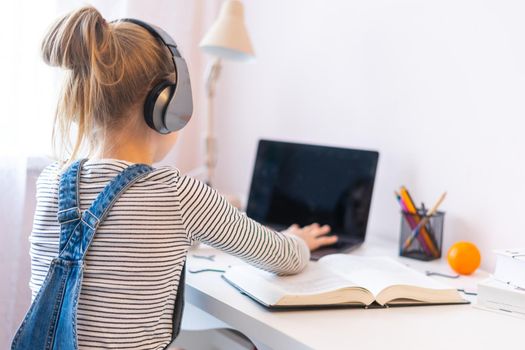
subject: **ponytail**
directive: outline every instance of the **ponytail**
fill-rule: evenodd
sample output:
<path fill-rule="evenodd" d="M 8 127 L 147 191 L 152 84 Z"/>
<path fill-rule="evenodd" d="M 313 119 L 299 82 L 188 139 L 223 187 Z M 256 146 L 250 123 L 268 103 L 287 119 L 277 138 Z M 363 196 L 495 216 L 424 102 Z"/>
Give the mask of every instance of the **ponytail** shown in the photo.
<path fill-rule="evenodd" d="M 94 7 L 83 7 L 57 20 L 52 26 L 42 42 L 42 55 L 45 62 L 51 66 L 60 67 L 67 70 L 63 87 L 57 107 L 53 130 L 53 149 L 60 160 L 67 160 L 66 165 L 72 162 L 85 146 L 90 154 L 102 140 L 109 129 L 126 124 L 126 112 L 144 102 L 148 90 L 161 79 L 173 79 L 174 69 L 165 48 L 143 28 L 127 22 L 108 23 Z M 74 145 L 70 141 L 70 136 L 74 123 L 77 127 Z"/>

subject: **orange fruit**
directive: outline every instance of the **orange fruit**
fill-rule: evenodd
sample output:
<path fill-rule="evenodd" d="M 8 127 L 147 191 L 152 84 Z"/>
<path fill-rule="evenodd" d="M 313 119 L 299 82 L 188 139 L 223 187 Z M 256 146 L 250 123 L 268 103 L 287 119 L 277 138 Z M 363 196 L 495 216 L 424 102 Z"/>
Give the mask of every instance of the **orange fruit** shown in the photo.
<path fill-rule="evenodd" d="M 468 275 L 474 272 L 479 266 L 481 261 L 481 257 L 480 253 L 478 249 L 473 243 L 464 241 L 459 241 L 452 245 L 448 251 L 447 260 L 451 268 L 458 273 L 464 275 Z"/>

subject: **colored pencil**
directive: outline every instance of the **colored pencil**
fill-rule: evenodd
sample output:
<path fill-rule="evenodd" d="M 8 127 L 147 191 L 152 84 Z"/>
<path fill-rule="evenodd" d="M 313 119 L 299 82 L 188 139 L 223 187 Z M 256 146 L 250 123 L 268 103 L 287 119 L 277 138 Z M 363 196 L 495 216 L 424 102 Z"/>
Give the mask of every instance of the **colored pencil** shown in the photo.
<path fill-rule="evenodd" d="M 432 255 L 436 257 L 439 256 L 439 252 L 436 247 L 436 246 L 433 242 L 433 240 L 430 235 L 427 231 L 425 227 L 419 231 L 422 231 L 417 235 L 421 234 Z M 417 215 L 417 210 L 415 205 L 408 191 L 405 186 L 402 186 L 400 192 L 402 198 L 410 212 Z M 416 221 L 418 224 L 420 220 L 418 216 L 414 216 Z M 411 242 L 414 240 L 412 238 Z"/>
<path fill-rule="evenodd" d="M 413 229 L 412 234 L 405 242 L 402 249 L 407 249 L 411 245 L 413 241 L 419 234 L 419 232 L 423 231 L 424 227 L 429 221 L 432 216 L 436 213 L 439 207 L 445 199 L 447 193 L 445 191 L 438 199 L 436 203 L 424 218 L 418 223 L 417 227 Z M 433 253 L 435 257 L 439 255 L 439 254 L 436 249 Z M 432 244 L 431 250 L 435 249 L 434 245 Z"/>
<path fill-rule="evenodd" d="M 400 194 L 396 192 L 394 192 L 398 202 L 400 206 L 403 213 L 403 215 L 409 226 L 411 230 L 412 230 L 417 227 L 418 223 L 415 221 L 415 217 L 411 214 L 406 206 L 402 200 Z M 428 246 L 422 235 L 418 235 L 418 239 L 422 247 L 427 253 L 428 254 L 433 254 L 429 247 Z"/>

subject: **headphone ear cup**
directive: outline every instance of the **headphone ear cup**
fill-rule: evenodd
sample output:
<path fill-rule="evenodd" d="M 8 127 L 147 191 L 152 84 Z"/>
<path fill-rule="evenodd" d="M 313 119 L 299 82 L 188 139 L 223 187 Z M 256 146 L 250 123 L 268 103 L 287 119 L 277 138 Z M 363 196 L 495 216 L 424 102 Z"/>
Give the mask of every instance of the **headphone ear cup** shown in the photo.
<path fill-rule="evenodd" d="M 165 134 L 169 133 L 165 123 L 165 117 L 168 105 L 172 96 L 174 88 L 174 84 L 169 81 L 165 80 L 153 87 L 146 97 L 144 108 L 144 117 L 148 126 L 159 133 Z"/>

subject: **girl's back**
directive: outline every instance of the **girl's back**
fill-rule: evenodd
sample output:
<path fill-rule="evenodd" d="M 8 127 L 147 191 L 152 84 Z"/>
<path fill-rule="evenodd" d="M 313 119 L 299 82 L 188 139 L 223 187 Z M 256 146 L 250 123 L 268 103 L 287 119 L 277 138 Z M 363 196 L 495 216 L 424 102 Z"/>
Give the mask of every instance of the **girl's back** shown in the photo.
<path fill-rule="evenodd" d="M 173 309 L 180 276 L 191 240 L 197 239 L 244 257 L 263 268 L 284 273 L 293 273 L 302 269 L 309 256 L 306 246 L 297 238 L 283 234 L 275 234 L 240 213 L 211 188 L 192 178 L 184 176 L 175 168 L 161 167 L 141 179 L 124 192 L 99 227 L 86 256 L 84 275 L 78 308 L 77 328 L 80 348 L 105 348 L 162 349 L 171 341 Z M 31 240 L 32 277 L 30 284 L 34 298 L 44 280 L 52 259 L 58 255 L 60 226 L 57 221 L 59 172 L 58 162 L 44 169 L 37 183 L 37 203 Z M 81 171 L 79 194 L 81 211 L 86 210 L 112 178 L 132 163 L 111 158 L 85 162 Z M 289 245 L 288 254 L 273 255 L 282 251 L 283 245 Z"/>

